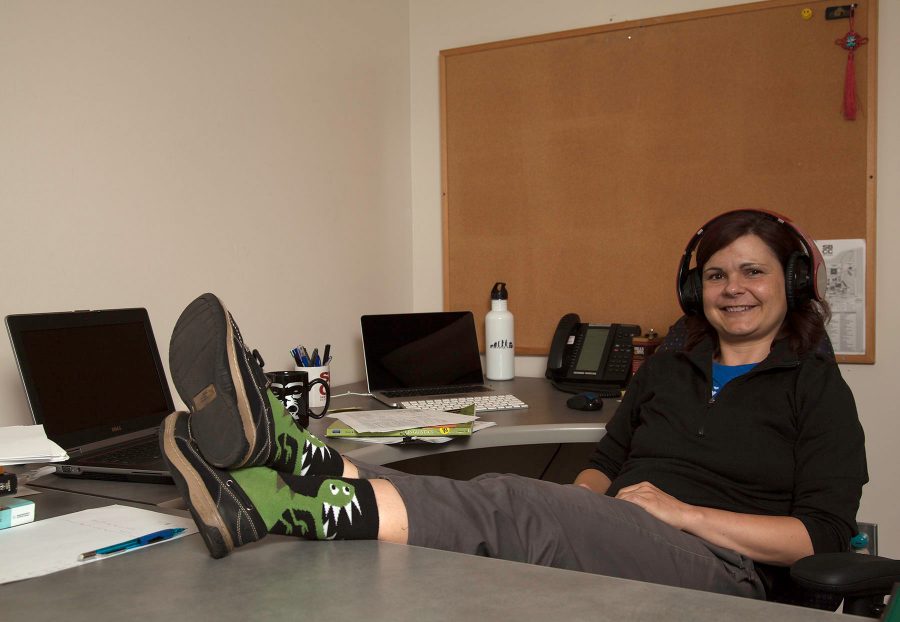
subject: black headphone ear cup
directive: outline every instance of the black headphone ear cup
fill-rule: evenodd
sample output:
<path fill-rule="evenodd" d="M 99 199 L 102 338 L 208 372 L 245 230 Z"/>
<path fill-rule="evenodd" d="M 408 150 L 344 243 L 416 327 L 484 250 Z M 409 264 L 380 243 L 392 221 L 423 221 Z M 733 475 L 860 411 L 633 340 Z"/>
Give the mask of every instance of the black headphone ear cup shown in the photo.
<path fill-rule="evenodd" d="M 682 284 L 682 307 L 684 312 L 688 315 L 702 315 L 702 281 L 699 271 L 695 268 L 689 270 Z"/>
<path fill-rule="evenodd" d="M 811 268 L 809 256 L 796 250 L 788 259 L 785 269 L 785 287 L 788 309 L 793 310 L 798 308 L 814 297 L 813 286 L 811 278 Z"/>

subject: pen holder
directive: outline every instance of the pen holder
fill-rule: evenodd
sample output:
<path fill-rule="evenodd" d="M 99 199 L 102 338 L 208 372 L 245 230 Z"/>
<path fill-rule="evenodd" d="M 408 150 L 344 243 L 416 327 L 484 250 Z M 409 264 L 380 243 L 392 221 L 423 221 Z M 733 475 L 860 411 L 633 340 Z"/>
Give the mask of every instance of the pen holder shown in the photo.
<path fill-rule="evenodd" d="M 318 368 L 299 368 L 293 371 L 278 371 L 265 374 L 269 380 L 269 387 L 272 392 L 284 405 L 288 413 L 303 427 L 308 427 L 310 417 L 320 418 L 326 414 L 330 400 L 330 391 L 325 380 L 312 377 L 308 370 Z M 317 404 L 320 390 L 324 393 L 324 399 L 320 406 L 321 410 L 314 413 L 310 408 L 311 398 L 315 397 Z"/>
<path fill-rule="evenodd" d="M 295 367 L 296 371 L 304 371 L 308 373 L 310 384 L 317 379 L 322 382 L 316 386 L 311 386 L 309 393 L 308 402 L 309 408 L 319 408 L 326 407 L 329 401 L 330 395 L 330 366 L 326 365 L 325 366 Z M 317 418 L 320 415 L 312 415 Z"/>

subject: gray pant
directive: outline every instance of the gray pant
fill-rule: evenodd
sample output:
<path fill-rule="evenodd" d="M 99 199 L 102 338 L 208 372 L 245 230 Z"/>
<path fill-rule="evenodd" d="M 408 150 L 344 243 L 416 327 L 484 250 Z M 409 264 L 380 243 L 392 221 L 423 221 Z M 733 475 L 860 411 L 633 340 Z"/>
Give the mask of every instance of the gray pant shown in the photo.
<path fill-rule="evenodd" d="M 432 476 L 409 475 L 389 468 L 357 463 L 362 478 L 390 480 L 405 503 L 409 521 L 409 544 L 682 587 L 755 598 L 765 598 L 764 588 L 751 560 L 731 550 L 722 548 L 667 525 L 632 503 L 594 493 L 580 486 L 558 484 L 514 475 L 488 474 L 464 481 Z"/>

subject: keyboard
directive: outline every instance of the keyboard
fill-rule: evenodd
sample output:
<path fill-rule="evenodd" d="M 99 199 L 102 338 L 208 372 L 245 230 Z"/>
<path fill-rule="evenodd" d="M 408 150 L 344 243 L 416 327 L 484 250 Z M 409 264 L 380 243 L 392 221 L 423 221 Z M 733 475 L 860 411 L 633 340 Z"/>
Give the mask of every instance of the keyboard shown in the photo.
<path fill-rule="evenodd" d="M 457 409 L 474 404 L 477 412 L 527 409 L 528 405 L 513 395 L 509 394 L 499 395 L 492 394 L 485 396 L 472 396 L 455 398 L 431 399 L 408 401 L 400 401 L 402 408 L 432 409 L 444 411 Z"/>
<path fill-rule="evenodd" d="M 151 437 L 145 441 L 120 448 L 113 449 L 105 453 L 89 456 L 94 460 L 101 459 L 103 463 L 112 464 L 132 465 L 150 464 L 161 459 L 161 451 L 157 440 Z"/>

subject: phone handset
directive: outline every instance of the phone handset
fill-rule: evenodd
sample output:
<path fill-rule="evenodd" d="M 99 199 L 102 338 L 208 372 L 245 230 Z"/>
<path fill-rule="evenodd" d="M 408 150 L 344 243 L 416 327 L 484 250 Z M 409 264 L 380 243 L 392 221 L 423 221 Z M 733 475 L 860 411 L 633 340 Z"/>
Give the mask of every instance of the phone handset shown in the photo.
<path fill-rule="evenodd" d="M 562 371 L 566 347 L 574 334 L 574 329 L 580 322 L 580 318 L 578 314 L 570 313 L 561 318 L 556 329 L 552 340 L 548 357 L 548 362 L 545 377 L 552 378 L 562 375 Z"/>

